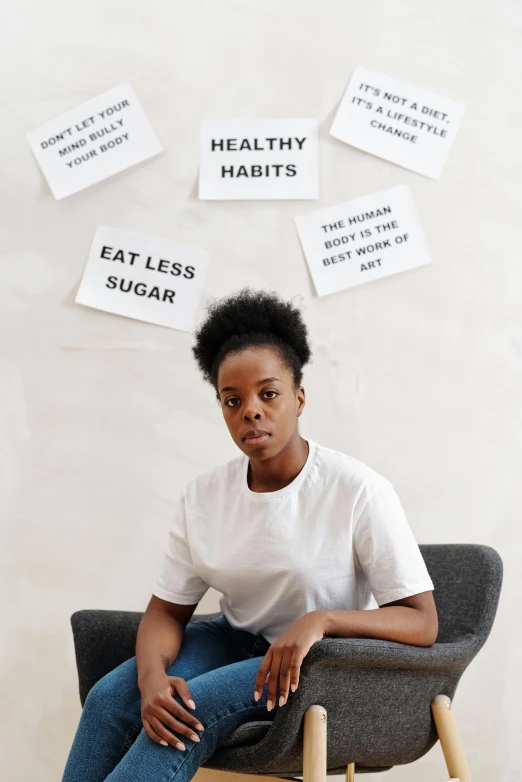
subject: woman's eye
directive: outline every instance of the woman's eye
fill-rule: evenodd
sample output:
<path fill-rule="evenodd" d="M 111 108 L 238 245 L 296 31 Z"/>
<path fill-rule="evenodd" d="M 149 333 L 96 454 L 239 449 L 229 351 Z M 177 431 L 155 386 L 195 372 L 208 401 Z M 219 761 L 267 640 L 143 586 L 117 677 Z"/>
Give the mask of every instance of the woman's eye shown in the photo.
<path fill-rule="evenodd" d="M 230 407 L 236 407 L 239 400 L 237 397 L 229 397 L 224 401 L 224 405 Z M 263 395 L 264 396 L 268 395 L 266 394 L 273 395 L 268 397 L 268 399 L 273 399 L 279 395 L 277 391 L 265 391 Z"/>

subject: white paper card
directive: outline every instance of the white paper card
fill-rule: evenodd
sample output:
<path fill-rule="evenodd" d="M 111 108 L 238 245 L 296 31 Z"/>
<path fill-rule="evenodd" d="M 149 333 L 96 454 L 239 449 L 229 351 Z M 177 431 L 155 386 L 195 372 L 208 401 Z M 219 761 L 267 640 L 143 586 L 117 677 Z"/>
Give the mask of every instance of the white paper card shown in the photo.
<path fill-rule="evenodd" d="M 60 199 L 82 190 L 163 151 L 163 147 L 153 130 L 130 84 L 124 83 L 61 115 L 35 130 L 27 133 L 26 137 L 55 198 Z"/>
<path fill-rule="evenodd" d="M 84 273 L 76 298 L 77 303 L 108 312 L 184 331 L 192 330 L 197 309 L 209 261 L 209 252 L 197 247 L 176 243 L 160 238 L 105 226 L 97 226 Z"/>
<path fill-rule="evenodd" d="M 294 218 L 299 236 L 315 287 L 318 295 L 325 295 L 430 263 L 432 259 L 421 227 L 413 200 L 406 184 Z"/>
<path fill-rule="evenodd" d="M 465 106 L 453 100 L 358 65 L 343 97 L 330 130 L 331 135 L 359 149 L 431 178 L 439 179 L 465 111 Z"/>
<path fill-rule="evenodd" d="M 291 119 L 236 119 L 205 121 L 201 123 L 200 144 L 199 199 L 315 199 L 319 197 L 318 146 L 318 120 L 314 118 Z"/>

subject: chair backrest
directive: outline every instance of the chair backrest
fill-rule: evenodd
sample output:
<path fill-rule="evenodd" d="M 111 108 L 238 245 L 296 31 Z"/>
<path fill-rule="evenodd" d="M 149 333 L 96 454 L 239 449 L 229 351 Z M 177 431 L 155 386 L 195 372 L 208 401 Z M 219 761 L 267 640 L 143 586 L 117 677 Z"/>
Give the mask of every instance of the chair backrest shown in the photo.
<path fill-rule="evenodd" d="M 439 624 L 437 643 L 449 643 L 472 638 L 479 648 L 484 644 L 490 632 L 495 616 L 500 595 L 503 576 L 503 562 L 497 551 L 487 545 L 471 544 L 420 544 L 419 547 L 433 582 L 434 590 L 433 594 L 437 609 Z"/>

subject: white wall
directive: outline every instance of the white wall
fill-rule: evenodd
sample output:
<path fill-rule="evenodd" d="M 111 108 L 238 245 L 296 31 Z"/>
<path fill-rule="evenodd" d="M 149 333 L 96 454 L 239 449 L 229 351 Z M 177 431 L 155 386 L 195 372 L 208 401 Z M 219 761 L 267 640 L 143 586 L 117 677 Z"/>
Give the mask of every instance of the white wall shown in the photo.
<path fill-rule="evenodd" d="M 191 356 L 192 335 L 80 307 L 73 302 L 96 224 L 101 223 L 201 245 L 213 254 L 197 321 L 203 316 L 205 297 L 223 295 L 247 283 L 301 296 L 316 356 L 304 375 L 308 401 L 302 421 L 302 434 L 364 460 L 395 483 L 419 543 L 468 542 L 492 545 L 504 559 L 505 579 L 497 619 L 488 642 L 462 678 L 453 702 L 474 782 L 522 780 L 520 643 L 522 459 L 522 270 L 520 264 L 521 105 L 520 88 L 522 13 L 520 4 L 504 0 L 354 2 L 345 0 L 197 0 L 177 2 L 113 0 L 21 2 L 3 5 L 0 29 L 2 258 L 0 268 L 1 366 L 0 372 L 2 555 L 1 741 L 6 780 L 14 782 L 59 780 L 81 712 L 69 616 L 81 608 L 144 610 L 152 590 L 176 497 L 189 478 L 237 454 L 210 390 L 200 378 Z M 435 263 L 320 299 L 313 292 L 292 219 L 294 215 L 403 183 L 411 188 Z M 322 199 L 303 202 L 199 202 L 197 198 L 198 136 L 201 118 L 319 116 Z M 357 62 L 466 103 L 468 110 L 440 182 L 433 181 L 348 147 L 327 135 L 335 110 Z M 31 155 L 24 132 L 128 79 L 168 152 L 66 200 L 55 202 Z M 439 744 L 416 764 L 391 770 L 386 779 L 439 781 L 448 778 Z M 199 609 L 217 610 L 218 593 L 208 592 Z"/>

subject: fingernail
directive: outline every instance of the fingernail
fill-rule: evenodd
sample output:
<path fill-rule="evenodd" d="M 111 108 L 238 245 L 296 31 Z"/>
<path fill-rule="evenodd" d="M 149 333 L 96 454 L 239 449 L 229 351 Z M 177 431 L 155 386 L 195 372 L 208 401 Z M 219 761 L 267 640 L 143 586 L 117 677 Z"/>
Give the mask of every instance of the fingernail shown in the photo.
<path fill-rule="evenodd" d="M 295 692 L 297 688 L 297 686 L 293 683 L 292 682 L 291 687 L 292 692 Z"/>
<path fill-rule="evenodd" d="M 160 744 L 165 745 L 163 746 L 168 746 L 168 742 L 164 741 L 165 740 L 160 740 Z"/>
<path fill-rule="evenodd" d="M 284 705 L 285 699 L 284 701 L 284 696 L 280 696 L 279 701 L 279 705 L 280 707 Z"/>
<path fill-rule="evenodd" d="M 199 723 L 197 723 L 195 727 L 199 730 L 204 730 L 204 727 Z"/>
<path fill-rule="evenodd" d="M 269 711 L 271 710 L 273 705 L 272 700 L 268 700 L 267 703 L 267 710 Z"/>
<path fill-rule="evenodd" d="M 198 742 L 200 741 L 200 737 L 195 734 L 191 734 L 190 737 L 193 741 Z"/>
<path fill-rule="evenodd" d="M 191 698 L 189 701 L 188 699 L 188 705 L 193 709 L 197 708 L 196 707 L 194 702 Z"/>
<path fill-rule="evenodd" d="M 256 701 L 258 700 L 260 696 L 258 691 L 255 691 L 254 694 L 254 700 Z"/>
<path fill-rule="evenodd" d="M 179 742 L 177 744 L 176 742 L 176 747 L 180 749 L 181 750 L 185 750 L 185 745 L 183 743 Z"/>

